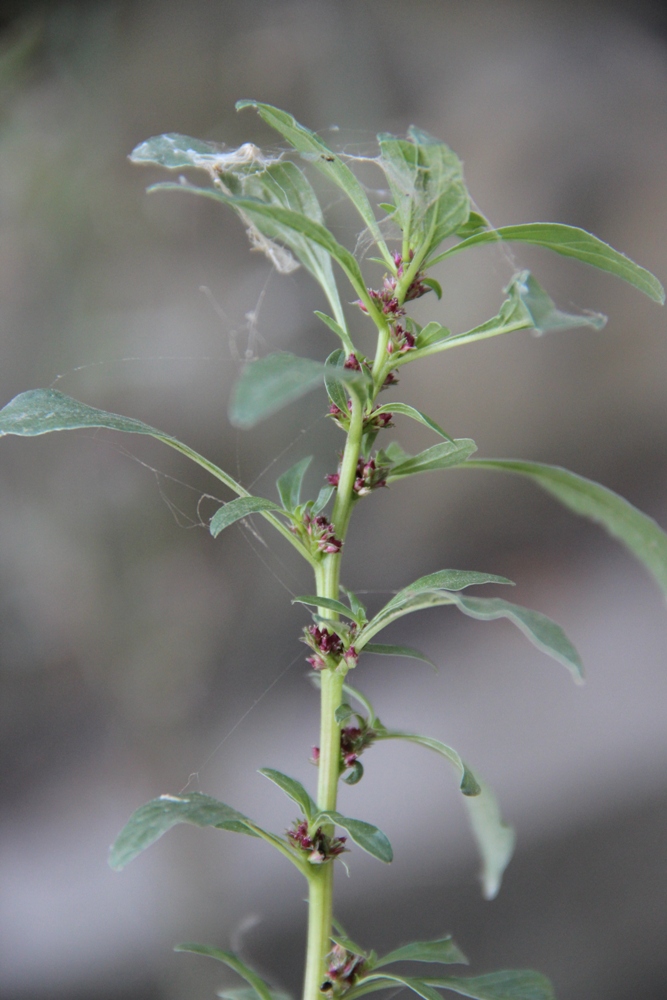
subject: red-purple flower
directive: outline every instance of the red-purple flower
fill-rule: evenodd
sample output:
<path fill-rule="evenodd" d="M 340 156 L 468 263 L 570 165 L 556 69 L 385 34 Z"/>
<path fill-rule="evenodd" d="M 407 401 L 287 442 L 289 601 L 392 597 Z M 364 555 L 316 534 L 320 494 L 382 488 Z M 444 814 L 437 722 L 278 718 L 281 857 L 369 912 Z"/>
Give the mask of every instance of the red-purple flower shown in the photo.
<path fill-rule="evenodd" d="M 296 820 L 292 829 L 287 829 L 287 836 L 294 846 L 308 854 L 308 861 L 312 864 L 322 864 L 334 858 L 347 851 L 345 837 L 330 837 L 324 834 L 321 828 L 310 834 L 307 820 Z"/>
<path fill-rule="evenodd" d="M 327 970 L 327 978 L 320 988 L 320 992 L 324 995 L 331 998 L 337 998 L 342 996 L 353 987 L 358 978 L 363 972 L 367 957 L 348 950 L 340 944 L 334 943 L 331 952 L 326 956 Z"/>

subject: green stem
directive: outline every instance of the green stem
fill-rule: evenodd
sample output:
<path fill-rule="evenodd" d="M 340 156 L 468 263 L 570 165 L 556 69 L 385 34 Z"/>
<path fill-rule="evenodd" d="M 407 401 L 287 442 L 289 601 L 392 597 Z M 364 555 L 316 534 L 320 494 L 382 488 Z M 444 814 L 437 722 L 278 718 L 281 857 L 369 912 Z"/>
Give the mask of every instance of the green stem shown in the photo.
<path fill-rule="evenodd" d="M 309 899 L 308 936 L 303 1000 L 320 1000 L 320 989 L 326 973 L 325 958 L 329 951 L 333 914 L 333 861 L 328 861 L 319 867 L 313 866 L 308 874 Z M 340 776 L 340 726 L 335 717 L 336 710 L 341 703 L 345 673 L 336 669 L 327 669 L 321 672 L 321 707 L 319 768 L 317 804 L 320 811 L 332 811 L 336 808 L 338 784 Z M 352 407 L 349 430 L 340 470 L 332 520 L 337 538 L 344 540 L 349 522 L 354 498 L 354 486 L 363 430 L 363 405 L 356 395 L 352 395 Z M 338 600 L 341 554 L 335 553 L 326 557 L 316 569 L 317 595 Z M 333 835 L 333 824 L 323 824 L 323 833 Z M 326 609 L 319 609 L 326 617 L 332 614 Z"/>

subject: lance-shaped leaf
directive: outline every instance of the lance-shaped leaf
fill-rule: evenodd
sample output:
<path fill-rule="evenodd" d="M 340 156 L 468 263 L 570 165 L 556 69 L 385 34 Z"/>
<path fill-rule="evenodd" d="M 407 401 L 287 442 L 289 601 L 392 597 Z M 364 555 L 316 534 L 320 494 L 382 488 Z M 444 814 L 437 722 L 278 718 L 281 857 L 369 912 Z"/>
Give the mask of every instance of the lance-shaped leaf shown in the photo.
<path fill-rule="evenodd" d="M 418 332 L 416 339 L 416 346 L 418 350 L 446 340 L 452 336 L 452 331 L 448 328 L 443 326 L 435 321 L 431 321 Z"/>
<path fill-rule="evenodd" d="M 489 900 L 495 898 L 500 890 L 503 874 L 513 854 L 516 839 L 513 828 L 503 821 L 497 799 L 487 784 L 477 776 L 476 781 L 480 790 L 476 796 L 466 797 L 465 802 L 472 831 L 481 857 L 482 865 L 480 876 L 484 898 Z"/>
<path fill-rule="evenodd" d="M 364 619 L 360 617 L 349 607 L 337 600 L 316 595 L 305 595 L 293 598 L 291 603 L 300 603 L 308 606 L 323 607 L 342 615 L 360 625 L 364 624 Z"/>
<path fill-rule="evenodd" d="M 314 315 L 318 317 L 326 326 L 340 338 L 348 354 L 354 352 L 354 345 L 348 333 L 346 328 L 327 315 L 315 309 Z"/>
<path fill-rule="evenodd" d="M 345 415 L 348 411 L 348 399 L 346 395 L 341 382 L 337 376 L 337 372 L 343 369 L 346 359 L 346 355 L 345 351 L 341 349 L 337 349 L 330 354 L 327 358 L 325 364 L 334 368 L 336 371 L 325 375 L 324 381 L 327 394 L 331 403 L 335 406 Z"/>
<path fill-rule="evenodd" d="M 260 171 L 244 172 L 232 171 L 220 174 L 220 182 L 226 189 L 227 193 L 238 198 L 252 198 L 269 205 L 290 210 L 318 224 L 325 232 L 323 215 L 314 191 L 304 174 L 296 165 L 286 160 L 270 164 Z M 250 220 L 253 227 L 270 240 L 278 240 L 286 245 L 320 284 L 339 322 L 344 323 L 344 316 L 333 272 L 329 252 L 298 229 L 275 222 L 270 213 L 258 218 L 257 213 L 250 215 L 239 207 L 239 213 L 244 221 Z M 256 243 L 256 235 L 252 229 L 249 233 L 252 242 L 263 250 L 262 242 Z M 235 208 L 236 202 L 231 200 L 230 207 Z"/>
<path fill-rule="evenodd" d="M 444 964 L 468 964 L 468 960 L 453 941 L 451 935 L 437 940 L 421 942 L 413 942 L 397 949 L 382 957 L 375 962 L 374 968 L 378 968 L 401 961 L 411 961 Z"/>
<path fill-rule="evenodd" d="M 464 463 L 478 448 L 472 439 L 456 439 L 437 444 L 413 456 L 409 456 L 392 467 L 387 476 L 387 482 L 391 482 L 414 474 L 450 468 Z"/>
<path fill-rule="evenodd" d="M 313 823 L 332 822 L 346 830 L 353 842 L 374 857 L 386 863 L 393 861 L 393 852 L 389 841 L 385 834 L 373 825 L 361 820 L 346 817 L 335 811 L 328 810 L 322 812 L 314 819 Z"/>
<path fill-rule="evenodd" d="M 176 133 L 169 133 L 152 137 L 136 146 L 129 158 L 132 163 L 154 165 L 169 169 L 183 169 L 192 168 L 205 170 L 210 174 L 215 174 L 218 170 L 247 167 L 255 164 L 261 168 L 267 162 L 256 147 L 248 144 L 237 149 L 232 149 Z"/>
<path fill-rule="evenodd" d="M 321 513 L 335 492 L 335 487 L 331 486 L 324 486 L 320 491 L 317 498 L 313 503 L 311 510 L 311 514 L 315 516 Z"/>
<path fill-rule="evenodd" d="M 460 790 L 466 796 L 478 796 L 481 791 L 481 785 L 473 773 L 454 749 L 435 739 L 417 734 L 388 730 L 382 728 L 377 731 L 376 740 L 398 739 L 417 744 L 432 750 L 444 757 L 454 766 L 460 779 Z"/>
<path fill-rule="evenodd" d="M 256 198 L 234 197 L 216 189 L 199 187 L 187 184 L 161 183 L 152 186 L 149 191 L 166 190 L 188 192 L 204 196 L 226 204 L 261 231 L 265 230 L 271 234 L 271 238 L 279 240 L 291 248 L 297 246 L 302 239 L 316 244 L 324 249 L 341 267 L 370 314 L 380 317 L 369 295 L 359 266 L 353 254 L 338 242 L 326 227 L 303 214 Z M 345 322 L 343 315 L 335 307 L 336 319 L 341 325 Z M 259 249 L 265 249 L 260 243 Z"/>
<path fill-rule="evenodd" d="M 513 829 L 503 821 L 498 803 L 491 789 L 465 763 L 454 749 L 430 737 L 385 729 L 375 719 L 372 728 L 376 729 L 376 740 L 400 739 L 420 745 L 432 750 L 444 757 L 454 766 L 460 778 L 460 789 L 464 796 L 469 820 L 482 863 L 480 876 L 484 898 L 489 899 L 495 898 L 500 888 L 503 873 L 513 854 L 515 838 Z M 355 696 L 359 693 L 349 691 Z"/>
<path fill-rule="evenodd" d="M 622 542 L 653 576 L 667 598 L 667 535 L 656 522 L 613 491 L 597 483 L 563 468 L 546 464 L 507 459 L 471 460 L 470 467 L 510 472 L 522 475 L 530 479 L 575 513 L 588 518 L 599 524 L 613 537 Z"/>
<path fill-rule="evenodd" d="M 348 598 L 350 604 L 350 608 L 357 617 L 365 623 L 368 619 L 366 607 L 355 593 L 347 588 L 341 586 L 341 588 Z"/>
<path fill-rule="evenodd" d="M 288 996 L 272 989 L 269 985 L 234 954 L 210 946 L 193 943 L 186 943 L 175 946 L 174 950 L 178 952 L 186 952 L 210 957 L 223 963 L 236 972 L 249 984 L 251 995 L 261 1000 L 277 1000 L 277 995 Z"/>
<path fill-rule="evenodd" d="M 250 987 L 227 987 L 216 990 L 216 996 L 224 1000 L 256 1000 L 257 994 L 256 990 Z M 271 1000 L 293 1000 L 292 996 L 284 991 L 278 989 L 270 988 L 270 994 Z"/>
<path fill-rule="evenodd" d="M 294 211 L 323 226 L 323 216 L 315 192 L 305 176 L 293 163 L 265 156 L 254 145 L 247 143 L 237 149 L 227 150 L 184 136 L 169 134 L 152 138 L 136 148 L 131 157 L 132 162 L 156 164 L 171 169 L 193 168 L 205 170 L 213 180 L 215 186 L 227 195 L 257 199 L 268 204 Z M 248 234 L 254 247 L 264 252 L 280 272 L 288 273 L 298 266 L 295 260 L 273 241 L 277 239 L 287 246 L 320 284 L 338 320 L 343 321 L 343 313 L 328 252 L 296 230 L 276 227 L 270 217 L 252 219 L 240 209 L 236 210 L 248 227 Z M 215 191 L 185 186 L 186 190 L 196 193 L 215 194 Z"/>
<path fill-rule="evenodd" d="M 211 536 L 216 537 L 227 527 L 237 521 L 251 514 L 266 511 L 278 511 L 282 510 L 279 504 L 265 498 L 253 497 L 240 497 L 222 506 L 212 517 L 209 526 Z"/>
<path fill-rule="evenodd" d="M 36 389 L 22 393 L 9 402 L 0 412 L 0 436 L 11 434 L 22 436 L 35 436 L 58 431 L 89 428 L 104 428 L 128 433 L 148 435 L 170 446 L 205 469 L 235 492 L 247 497 L 247 491 L 228 474 L 175 438 L 140 421 L 86 405 L 53 389 Z"/>
<path fill-rule="evenodd" d="M 374 709 L 368 698 L 356 689 L 345 683 L 342 688 L 344 692 L 359 703 L 367 713 L 369 725 L 374 729 L 378 721 Z M 319 682 L 319 676 L 313 675 L 313 680 L 318 686 Z"/>
<path fill-rule="evenodd" d="M 454 443 L 452 438 L 432 419 L 417 409 L 407 404 L 399 403 L 384 404 L 373 411 L 373 416 L 385 413 L 398 414 L 407 416 L 434 431 L 441 437 L 445 439 L 450 443 Z"/>
<path fill-rule="evenodd" d="M 325 377 L 337 379 L 354 389 L 359 389 L 364 385 L 365 377 L 362 373 L 346 369 L 329 366 L 313 360 L 296 356 L 286 352 L 278 352 L 246 364 L 235 387 L 230 404 L 229 414 L 232 424 L 243 429 L 248 429 L 297 399 L 323 384 Z"/>
<path fill-rule="evenodd" d="M 395 206 L 394 219 L 400 227 L 410 247 L 426 254 L 433 251 L 449 235 L 453 233 L 468 219 L 470 211 L 469 196 L 465 185 L 460 161 L 446 144 L 412 125 L 405 140 L 386 134 L 378 135 L 381 152 L 379 163 L 387 177 Z"/>
<path fill-rule="evenodd" d="M 469 216 L 466 222 L 456 230 L 456 235 L 462 240 L 467 238 L 481 231 L 489 228 L 489 223 L 487 219 L 479 213 L 475 211 L 471 211 Z"/>
<path fill-rule="evenodd" d="M 350 938 L 340 922 L 334 917 L 332 921 L 335 933 L 331 934 L 331 940 L 339 944 L 347 950 L 356 955 L 368 958 L 372 956 L 373 960 L 373 965 L 376 956 L 372 951 L 370 952 L 360 946 Z"/>
<path fill-rule="evenodd" d="M 435 668 L 435 665 L 430 658 L 420 651 L 410 646 L 372 643 L 366 643 L 363 648 L 363 652 L 373 654 L 395 656 L 417 659 L 427 663 Z"/>
<path fill-rule="evenodd" d="M 201 467 L 242 497 L 249 497 L 248 491 L 220 468 L 177 439 L 137 420 L 91 407 L 52 389 L 37 389 L 23 393 L 16 397 L 0 411 L 0 437 L 9 434 L 24 436 L 35 436 L 57 431 L 90 428 L 103 428 L 129 433 L 148 435 L 173 448 Z M 260 512 L 304 557 L 313 562 L 311 556 L 283 523 L 277 519 L 269 508 L 263 507 Z"/>
<path fill-rule="evenodd" d="M 451 977 L 426 980 L 429 984 L 452 991 L 475 1000 L 555 1000 L 553 988 L 549 980 L 541 974 L 530 970 L 504 970 L 475 977 Z"/>
<path fill-rule="evenodd" d="M 304 476 L 312 460 L 312 456 L 307 456 L 296 463 L 278 478 L 276 485 L 280 498 L 284 508 L 289 511 L 293 511 L 300 503 L 301 490 Z"/>
<path fill-rule="evenodd" d="M 500 598 L 483 598 L 455 595 L 453 601 L 462 612 L 471 617 L 484 621 L 506 618 L 516 625 L 536 647 L 561 663 L 569 669 L 577 683 L 581 683 L 583 679 L 583 666 L 578 653 L 560 626 L 543 614 L 506 601 Z"/>
<path fill-rule="evenodd" d="M 359 981 L 346 995 L 346 1000 L 353 1000 L 366 994 L 391 987 L 406 986 L 424 1000 L 443 1000 L 437 990 L 419 978 L 407 977 L 385 972 L 386 973 L 371 973 Z"/>
<path fill-rule="evenodd" d="M 656 302 L 664 304 L 665 293 L 662 285 L 654 275 L 598 238 L 580 228 L 561 224 L 547 223 L 535 223 L 503 227 L 495 230 L 485 230 L 469 237 L 429 261 L 430 266 L 464 249 L 498 241 L 513 242 L 522 242 L 543 247 L 565 256 L 572 257 L 616 276 L 630 283 Z"/>
<path fill-rule="evenodd" d="M 317 806 L 309 794 L 300 782 L 274 769 L 268 768 L 262 768 L 258 772 L 266 777 L 275 784 L 293 800 L 297 803 L 306 817 L 310 821 L 317 811 Z"/>
<path fill-rule="evenodd" d="M 558 309 L 552 300 L 528 270 L 516 274 L 505 290 L 508 296 L 501 306 L 498 314 L 485 322 L 461 334 L 438 337 L 436 331 L 427 339 L 420 334 L 416 350 L 397 359 L 397 366 L 461 345 L 521 330 L 534 330 L 540 334 L 584 327 L 600 329 L 606 324 L 606 317 L 599 313 L 569 314 Z"/>
<path fill-rule="evenodd" d="M 272 106 L 252 100 L 244 99 L 236 103 L 237 111 L 250 106 L 255 108 L 263 119 L 268 124 L 281 134 L 290 144 L 343 191 L 357 210 L 386 260 L 391 266 L 393 262 L 380 231 L 371 206 L 362 186 L 345 162 L 313 132 L 302 125 L 290 114 Z"/>
<path fill-rule="evenodd" d="M 453 603 L 452 593 L 473 586 L 488 584 L 496 584 L 515 585 L 509 580 L 500 576 L 475 571 L 443 570 L 422 577 L 396 594 L 365 627 L 355 643 L 355 648 L 362 650 L 370 638 L 391 622 L 411 612 L 440 605 Z"/>
<path fill-rule="evenodd" d="M 163 795 L 137 809 L 116 839 L 111 849 L 109 863 L 112 868 L 120 870 L 177 823 L 189 823 L 201 827 L 212 827 L 256 836 L 260 835 L 254 824 L 247 817 L 224 803 L 201 793 L 191 793 L 183 796 Z"/>

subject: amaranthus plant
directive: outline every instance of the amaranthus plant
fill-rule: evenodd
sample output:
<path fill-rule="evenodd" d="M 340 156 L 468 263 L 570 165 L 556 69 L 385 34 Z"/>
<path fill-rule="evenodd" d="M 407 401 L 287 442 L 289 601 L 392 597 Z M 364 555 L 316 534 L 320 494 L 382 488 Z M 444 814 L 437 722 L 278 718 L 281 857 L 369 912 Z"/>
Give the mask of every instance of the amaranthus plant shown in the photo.
<path fill-rule="evenodd" d="M 336 806 L 340 780 L 356 786 L 363 776 L 362 755 L 380 741 L 405 739 L 439 753 L 454 769 L 481 857 L 484 895 L 494 897 L 513 848 L 513 832 L 502 820 L 493 793 L 452 748 L 428 736 L 389 728 L 379 720 L 367 696 L 347 682 L 350 671 L 363 675 L 363 654 L 428 659 L 415 648 L 376 642 L 379 633 L 397 619 L 425 608 L 449 604 L 476 620 L 509 619 L 539 649 L 564 665 L 578 682 L 583 674 L 579 654 L 561 628 L 542 613 L 469 589 L 512 582 L 487 572 L 444 568 L 408 583 L 374 614 L 340 581 L 348 527 L 358 503 L 373 503 L 372 493 L 415 475 L 454 468 L 508 472 L 530 479 L 574 512 L 601 524 L 640 560 L 667 594 L 667 536 L 656 523 L 609 489 L 559 467 L 518 460 L 472 458 L 477 449 L 472 439 L 454 439 L 422 410 L 394 400 L 401 367 L 478 341 L 518 331 L 544 332 L 605 325 L 605 316 L 561 312 L 528 270 L 513 275 L 497 315 L 462 333 L 434 321 L 422 326 L 407 314 L 413 300 L 443 295 L 431 269 L 465 250 L 502 241 L 534 244 L 616 275 L 662 304 L 664 289 L 653 275 L 585 230 L 547 222 L 494 228 L 472 207 L 459 159 L 442 141 L 412 126 L 404 139 L 381 133 L 375 162 L 392 202 L 379 205 L 381 220 L 347 161 L 287 113 L 264 104 L 243 100 L 237 107 L 251 106 L 285 139 L 293 154 L 267 155 L 250 142 L 232 151 L 173 133 L 150 139 L 133 150 L 132 162 L 207 174 L 205 187 L 181 180 L 158 184 L 153 189 L 191 192 L 233 209 L 245 225 L 253 248 L 264 252 L 279 272 L 287 273 L 301 265 L 317 280 L 329 309 L 315 314 L 337 346 L 322 363 L 281 351 L 247 363 L 234 390 L 228 415 L 233 426 L 247 429 L 319 386 L 327 389 L 329 417 L 342 431 L 343 447 L 317 497 L 302 497 L 310 456 L 280 474 L 275 498 L 254 496 L 223 469 L 172 436 L 136 420 L 87 406 L 52 389 L 23 392 L 0 411 L 0 434 L 32 436 L 60 430 L 93 427 L 154 436 L 202 467 L 237 496 L 222 505 L 209 522 L 214 539 L 234 522 L 259 514 L 295 549 L 313 571 L 313 591 L 295 599 L 311 617 L 300 638 L 308 647 L 307 661 L 321 693 L 321 729 L 314 760 L 318 768 L 317 790 L 311 794 L 299 780 L 267 767 L 260 772 L 291 799 L 300 813 L 286 832 L 270 832 L 230 806 L 201 793 L 162 795 L 136 811 L 111 847 L 110 865 L 120 870 L 177 822 L 251 836 L 273 847 L 304 876 L 310 897 L 303 1000 L 344 997 L 353 1000 L 381 988 L 407 987 L 425 1000 L 438 1000 L 443 989 L 481 1000 L 545 1000 L 553 995 L 548 979 L 535 971 L 503 971 L 470 976 L 393 972 L 396 963 L 425 963 L 441 967 L 468 961 L 450 937 L 408 944 L 382 957 L 350 940 L 335 919 L 333 899 L 335 863 L 353 844 L 386 864 L 393 859 L 388 837 L 365 820 L 341 815 Z M 385 272 L 378 287 L 369 287 L 357 257 L 325 225 L 323 213 L 307 174 L 317 170 L 341 190 L 360 216 L 365 245 Z M 178 949 L 213 956 L 237 972 L 248 987 L 220 993 L 222 997 L 272 1000 L 278 993 L 233 953 L 204 945 L 183 944 Z M 417 454 L 408 454 L 397 441 L 387 441 L 388 429 L 403 417 L 419 422 L 435 436 L 435 443 Z M 347 312 L 359 310 L 377 335 L 374 356 L 366 356 L 353 340 Z M 342 299 L 335 274 L 337 267 L 346 282 Z"/>

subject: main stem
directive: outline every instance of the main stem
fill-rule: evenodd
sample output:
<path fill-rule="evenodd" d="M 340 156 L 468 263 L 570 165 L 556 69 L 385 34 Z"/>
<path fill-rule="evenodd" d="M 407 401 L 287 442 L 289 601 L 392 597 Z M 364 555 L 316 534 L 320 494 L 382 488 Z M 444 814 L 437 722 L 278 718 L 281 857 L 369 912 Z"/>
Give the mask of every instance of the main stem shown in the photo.
<path fill-rule="evenodd" d="M 309 897 L 308 936 L 303 1000 L 319 1000 L 321 986 L 326 974 L 325 958 L 329 951 L 333 916 L 333 861 L 329 860 L 320 866 L 312 866 L 309 875 Z M 340 775 L 340 726 L 335 717 L 336 710 L 341 703 L 344 674 L 337 669 L 325 669 L 320 674 L 321 694 L 320 748 L 317 804 L 320 811 L 332 811 L 336 809 L 338 782 Z M 351 512 L 354 495 L 354 485 L 363 429 L 363 408 L 360 400 L 353 396 L 349 430 L 341 464 L 332 520 L 336 537 L 344 541 Z M 337 553 L 325 557 L 316 570 L 317 595 L 338 600 L 341 555 Z M 330 836 L 333 832 L 333 824 L 322 824 L 323 831 Z M 333 613 L 323 608 L 319 612 L 329 618 Z"/>

